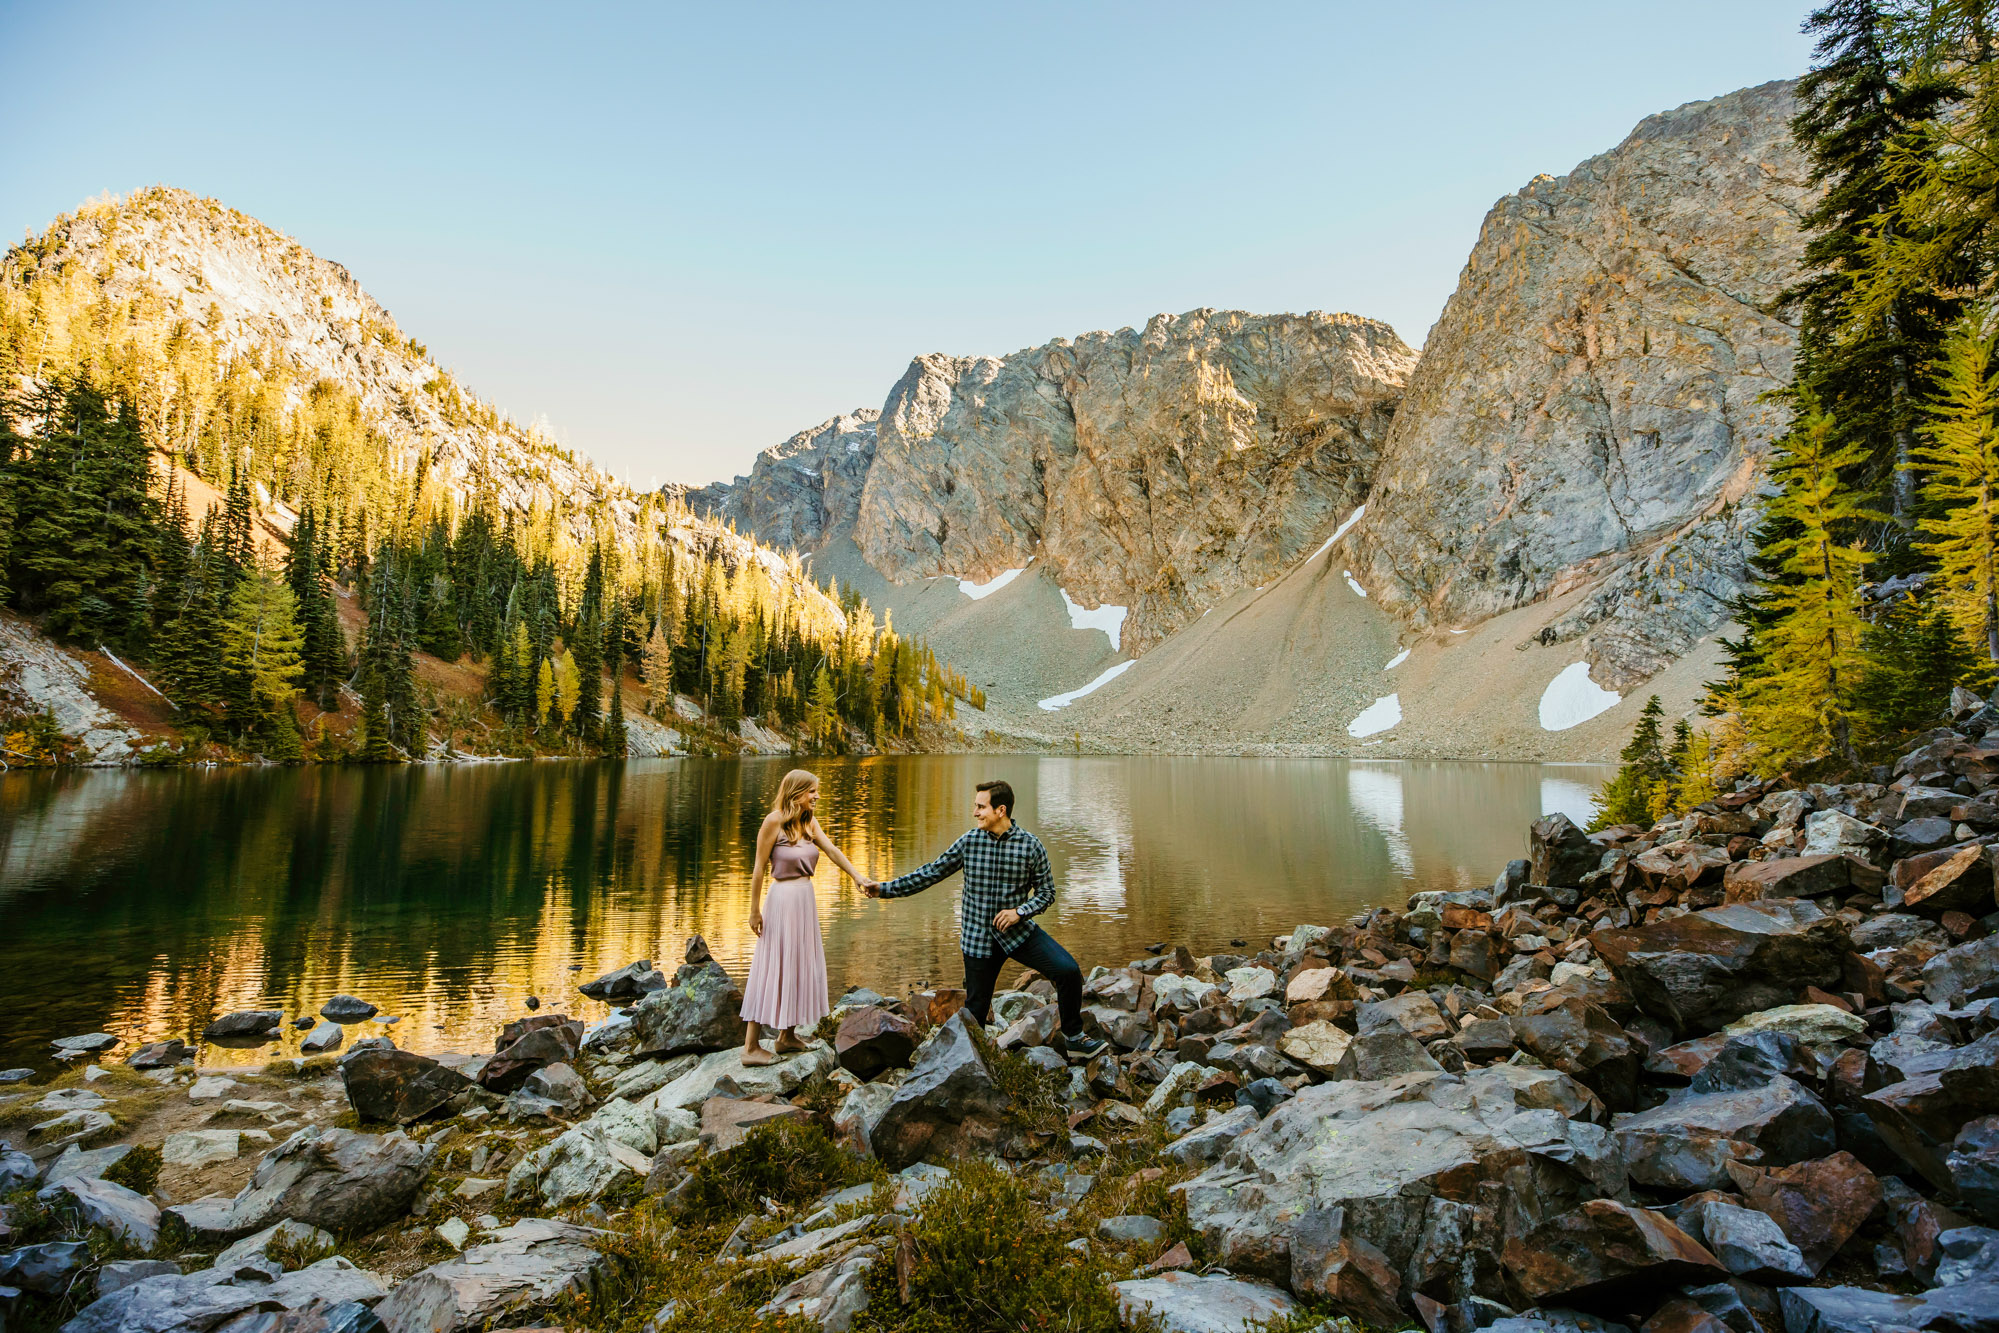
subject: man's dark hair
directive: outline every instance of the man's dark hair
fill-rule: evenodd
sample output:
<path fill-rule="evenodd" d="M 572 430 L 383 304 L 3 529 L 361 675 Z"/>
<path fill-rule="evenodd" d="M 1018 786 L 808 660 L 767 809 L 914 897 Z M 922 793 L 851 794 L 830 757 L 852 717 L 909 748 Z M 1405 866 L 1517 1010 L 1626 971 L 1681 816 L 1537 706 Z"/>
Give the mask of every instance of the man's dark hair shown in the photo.
<path fill-rule="evenodd" d="M 989 802 L 996 810 L 1004 809 L 1010 819 L 1015 803 L 1014 791 L 1007 781 L 995 779 L 977 784 L 976 791 L 989 793 Z"/>

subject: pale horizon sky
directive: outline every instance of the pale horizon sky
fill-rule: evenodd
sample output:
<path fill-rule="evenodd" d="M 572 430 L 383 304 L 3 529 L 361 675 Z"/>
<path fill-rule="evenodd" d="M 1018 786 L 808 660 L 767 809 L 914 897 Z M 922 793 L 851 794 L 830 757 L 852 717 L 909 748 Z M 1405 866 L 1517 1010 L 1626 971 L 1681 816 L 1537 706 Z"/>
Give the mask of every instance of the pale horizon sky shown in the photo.
<path fill-rule="evenodd" d="M 1347 311 L 1384 320 L 1420 346 L 1495 199 L 1615 146 L 1645 115 L 1805 70 L 1804 5 L 1767 0 L 1489 4 L 1141 4 L 638 6 L 344 5 L 336 9 L 195 3 L 36 5 L 0 0 L 0 40 L 12 52 L 0 112 L 13 131 L 0 173 L 0 221 L 9 244 L 90 198 L 162 182 L 221 199 L 342 265 L 470 388 L 635 483 L 716 481 L 747 471 L 756 452 L 844 410 L 878 406 L 915 354 L 991 355 L 1199 307 Z"/>

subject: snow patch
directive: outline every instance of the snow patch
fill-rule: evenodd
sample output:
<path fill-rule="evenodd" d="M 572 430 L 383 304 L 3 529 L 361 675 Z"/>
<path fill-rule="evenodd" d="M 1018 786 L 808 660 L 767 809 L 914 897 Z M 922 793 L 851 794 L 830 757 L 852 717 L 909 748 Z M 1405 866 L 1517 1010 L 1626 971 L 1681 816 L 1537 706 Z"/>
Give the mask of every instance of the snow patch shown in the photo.
<path fill-rule="evenodd" d="M 1024 571 L 1024 567 L 1006 570 L 985 583 L 981 584 L 962 578 L 956 578 L 960 591 L 974 600 L 979 600 L 1007 586 Z"/>
<path fill-rule="evenodd" d="M 1619 693 L 1602 689 L 1590 680 L 1588 661 L 1578 661 L 1564 668 L 1546 687 L 1539 704 L 1539 719 L 1542 730 L 1559 731 L 1571 728 L 1598 715 L 1619 703 L 1622 697 Z"/>
<path fill-rule="evenodd" d="M 1342 574 L 1347 584 L 1354 593 L 1363 598 L 1367 598 L 1368 594 L 1354 578 L 1349 571 L 1343 569 Z"/>
<path fill-rule="evenodd" d="M 1094 609 L 1085 608 L 1074 601 L 1064 588 L 1061 593 L 1072 627 L 1079 630 L 1100 629 L 1108 635 L 1113 651 L 1121 651 L 1121 629 L 1128 612 L 1127 607 L 1106 604 Z"/>
<path fill-rule="evenodd" d="M 1365 513 L 1366 506 L 1363 504 L 1355 509 L 1333 532 L 1307 562 L 1322 555 L 1350 529 Z"/>
<path fill-rule="evenodd" d="M 1386 664 L 1383 670 L 1392 670 L 1404 662 L 1410 656 L 1411 650 L 1407 648 L 1403 648 Z"/>
<path fill-rule="evenodd" d="M 1090 694 L 1119 676 L 1136 664 L 1134 660 L 1126 660 L 1113 665 L 1087 684 L 1075 690 L 1039 700 L 1038 707 L 1045 711 L 1053 711 L 1067 706 L 1078 699 Z"/>
<path fill-rule="evenodd" d="M 100 653 L 114 665 L 142 686 L 162 699 L 167 698 L 144 677 L 120 659 L 107 647 L 100 647 Z"/>
<path fill-rule="evenodd" d="M 1373 735 L 1393 728 L 1403 721 L 1398 692 L 1377 699 L 1350 722 L 1347 728 L 1350 735 L 1357 738 Z"/>

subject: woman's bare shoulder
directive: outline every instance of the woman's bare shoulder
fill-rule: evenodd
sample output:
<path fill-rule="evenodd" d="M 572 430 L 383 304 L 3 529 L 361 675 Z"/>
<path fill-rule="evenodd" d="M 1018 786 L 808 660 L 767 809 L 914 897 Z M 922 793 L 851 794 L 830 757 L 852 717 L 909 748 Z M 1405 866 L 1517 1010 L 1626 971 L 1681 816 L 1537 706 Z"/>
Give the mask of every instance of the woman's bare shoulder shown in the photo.
<path fill-rule="evenodd" d="M 780 830 L 783 825 L 783 816 L 778 812 L 773 811 L 765 815 L 760 826 L 760 832 L 769 832 Z"/>

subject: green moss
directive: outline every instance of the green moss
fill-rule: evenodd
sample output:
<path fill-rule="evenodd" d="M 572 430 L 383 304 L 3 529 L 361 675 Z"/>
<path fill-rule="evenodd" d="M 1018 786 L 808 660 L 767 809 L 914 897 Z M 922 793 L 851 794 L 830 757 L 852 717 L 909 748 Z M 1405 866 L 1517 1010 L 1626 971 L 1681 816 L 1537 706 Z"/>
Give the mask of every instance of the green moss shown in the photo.
<path fill-rule="evenodd" d="M 151 1194 L 156 1184 L 162 1167 L 161 1148 L 151 1145 L 136 1145 L 102 1174 L 104 1179 L 131 1189 L 141 1194 Z"/>

